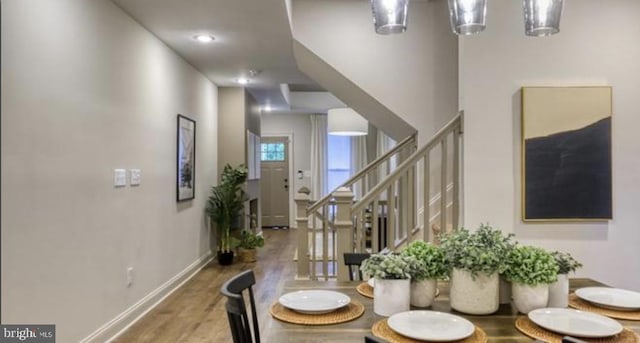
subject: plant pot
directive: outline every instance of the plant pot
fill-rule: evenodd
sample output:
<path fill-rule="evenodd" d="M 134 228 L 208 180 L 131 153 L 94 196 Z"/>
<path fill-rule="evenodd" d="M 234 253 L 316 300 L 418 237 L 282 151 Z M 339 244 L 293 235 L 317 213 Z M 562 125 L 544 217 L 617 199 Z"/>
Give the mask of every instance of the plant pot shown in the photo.
<path fill-rule="evenodd" d="M 568 306 L 569 288 L 569 283 L 568 274 L 557 274 L 558 279 L 555 283 L 549 284 L 549 297 L 547 307 L 565 308 Z"/>
<path fill-rule="evenodd" d="M 379 315 L 388 316 L 401 312 L 408 311 L 410 308 L 410 279 L 399 280 L 375 279 L 374 296 L 374 312 Z"/>
<path fill-rule="evenodd" d="M 410 302 L 411 306 L 420 307 L 427 307 L 431 306 L 436 294 L 436 289 L 437 281 L 434 279 L 426 279 L 426 280 L 411 282 L 410 285 L 411 290 L 410 293 Z"/>
<path fill-rule="evenodd" d="M 227 251 L 223 252 L 218 250 L 217 255 L 218 263 L 221 265 L 231 265 L 233 262 L 234 252 L 232 251 Z"/>
<path fill-rule="evenodd" d="M 257 249 L 250 249 L 240 248 L 239 250 L 239 254 L 241 261 L 247 263 L 256 262 L 257 258 Z"/>
<path fill-rule="evenodd" d="M 512 287 L 513 301 L 516 308 L 520 313 L 526 314 L 533 310 L 546 307 L 549 296 L 549 286 L 546 284 L 541 284 L 533 286 L 516 282 L 512 282 Z"/>
<path fill-rule="evenodd" d="M 510 304 L 512 296 L 512 291 L 511 293 L 512 288 L 511 283 L 502 275 L 500 275 L 499 280 L 499 304 Z"/>
<path fill-rule="evenodd" d="M 457 311 L 464 313 L 478 315 L 490 314 L 496 312 L 499 307 L 499 273 L 494 273 L 490 275 L 480 272 L 473 278 L 471 272 L 455 268 L 451 272 L 450 291 L 450 301 L 451 307 Z"/>

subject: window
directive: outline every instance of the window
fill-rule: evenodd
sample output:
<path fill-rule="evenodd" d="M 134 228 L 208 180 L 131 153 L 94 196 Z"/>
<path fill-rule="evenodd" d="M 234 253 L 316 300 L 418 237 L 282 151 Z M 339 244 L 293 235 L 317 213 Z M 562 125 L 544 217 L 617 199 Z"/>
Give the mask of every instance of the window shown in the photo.
<path fill-rule="evenodd" d="M 345 136 L 328 135 L 327 144 L 328 144 L 327 155 L 328 172 L 327 175 L 328 190 L 331 191 L 340 185 L 350 177 L 351 159 L 351 137 Z"/>
<path fill-rule="evenodd" d="M 285 144 L 283 143 L 261 143 L 261 161 L 285 161 L 285 150 L 284 152 Z"/>

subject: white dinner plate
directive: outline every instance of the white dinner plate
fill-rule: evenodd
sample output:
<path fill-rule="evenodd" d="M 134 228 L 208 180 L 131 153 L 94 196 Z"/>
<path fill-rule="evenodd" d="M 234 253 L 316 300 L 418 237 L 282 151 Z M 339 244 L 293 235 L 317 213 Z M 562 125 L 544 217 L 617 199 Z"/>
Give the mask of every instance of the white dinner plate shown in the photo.
<path fill-rule="evenodd" d="M 388 324 L 391 329 L 400 334 L 414 339 L 438 342 L 450 341 L 463 339 L 473 334 L 475 330 L 475 326 L 468 320 L 458 316 L 446 313 L 434 311 L 410 311 L 394 314 L 388 318 Z"/>
<path fill-rule="evenodd" d="M 369 286 L 374 287 L 376 286 L 374 286 L 375 284 L 375 279 L 373 278 L 369 278 L 367 282 Z"/>
<path fill-rule="evenodd" d="M 575 294 L 580 298 L 601 307 L 609 308 L 617 310 L 630 311 L 640 310 L 640 293 L 628 290 L 604 287 L 588 287 L 575 290 Z"/>
<path fill-rule="evenodd" d="M 335 291 L 317 290 L 307 290 L 303 291 L 298 291 L 285 294 L 279 298 L 279 303 L 285 307 L 300 313 L 319 314 L 331 312 L 349 304 L 351 300 L 349 296 Z"/>
<path fill-rule="evenodd" d="M 529 312 L 528 316 L 531 321 L 540 326 L 546 329 L 562 334 L 579 337 L 590 338 L 605 337 L 615 335 L 621 332 L 623 329 L 622 325 L 613 319 L 594 313 L 562 308 L 541 308 Z"/>

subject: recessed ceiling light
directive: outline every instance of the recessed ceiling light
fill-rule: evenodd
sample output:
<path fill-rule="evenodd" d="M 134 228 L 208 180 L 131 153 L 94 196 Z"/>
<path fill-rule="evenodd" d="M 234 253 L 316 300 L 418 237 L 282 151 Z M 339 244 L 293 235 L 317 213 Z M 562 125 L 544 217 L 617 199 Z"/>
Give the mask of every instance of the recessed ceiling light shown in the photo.
<path fill-rule="evenodd" d="M 272 109 L 270 105 L 265 105 L 263 108 L 264 111 L 267 112 L 271 112 Z"/>
<path fill-rule="evenodd" d="M 212 36 L 208 35 L 197 35 L 193 37 L 196 41 L 203 43 L 208 43 L 213 41 L 216 39 Z"/>
<path fill-rule="evenodd" d="M 237 83 L 244 85 L 248 84 L 250 82 L 248 78 L 245 78 L 241 77 L 236 79 Z"/>

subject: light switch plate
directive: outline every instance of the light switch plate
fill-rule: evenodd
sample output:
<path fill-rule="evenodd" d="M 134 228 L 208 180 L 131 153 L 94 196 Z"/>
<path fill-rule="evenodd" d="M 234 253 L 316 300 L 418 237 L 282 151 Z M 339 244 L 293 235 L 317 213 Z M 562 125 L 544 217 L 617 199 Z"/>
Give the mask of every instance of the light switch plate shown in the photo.
<path fill-rule="evenodd" d="M 126 170 L 124 169 L 114 169 L 114 186 L 117 187 L 122 187 L 126 186 Z"/>
<path fill-rule="evenodd" d="M 130 169 L 130 184 L 131 186 L 135 186 L 140 185 L 141 181 L 141 170 L 139 169 Z"/>

